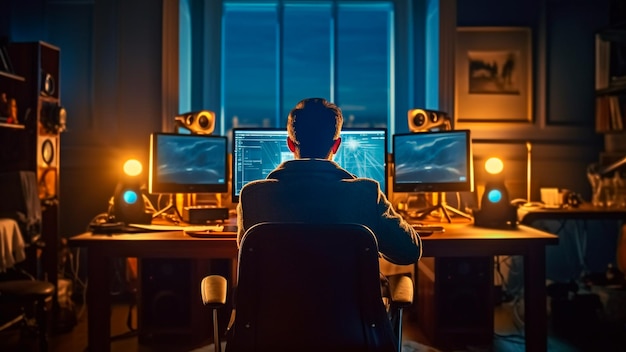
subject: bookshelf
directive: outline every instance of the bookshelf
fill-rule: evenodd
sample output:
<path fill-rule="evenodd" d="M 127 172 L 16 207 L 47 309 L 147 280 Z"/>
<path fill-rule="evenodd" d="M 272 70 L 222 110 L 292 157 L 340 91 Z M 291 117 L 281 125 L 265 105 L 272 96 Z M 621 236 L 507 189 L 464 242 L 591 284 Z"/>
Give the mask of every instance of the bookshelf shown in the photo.
<path fill-rule="evenodd" d="M 596 84 L 595 88 L 596 96 L 596 132 L 601 133 L 613 133 L 611 132 L 623 133 L 626 129 L 626 25 L 621 27 L 604 30 L 596 34 Z"/>
<path fill-rule="evenodd" d="M 626 156 L 626 21 L 622 20 L 609 28 L 596 33 L 595 44 L 596 48 L 595 87 L 595 131 L 604 136 L 604 150 L 600 155 L 600 165 L 609 165 Z"/>

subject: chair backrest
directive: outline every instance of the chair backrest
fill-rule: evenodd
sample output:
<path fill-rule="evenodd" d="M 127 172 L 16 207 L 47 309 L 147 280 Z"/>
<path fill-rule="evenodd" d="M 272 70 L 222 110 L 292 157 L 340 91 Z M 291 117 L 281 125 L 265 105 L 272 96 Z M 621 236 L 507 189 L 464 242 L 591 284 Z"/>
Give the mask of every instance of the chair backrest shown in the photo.
<path fill-rule="evenodd" d="M 243 237 L 239 257 L 239 269 L 235 302 L 236 316 L 232 334 L 227 343 L 227 351 L 396 351 L 396 343 L 382 300 L 379 271 L 377 242 L 371 230 L 362 225 L 344 224 L 262 223 L 251 227 Z"/>

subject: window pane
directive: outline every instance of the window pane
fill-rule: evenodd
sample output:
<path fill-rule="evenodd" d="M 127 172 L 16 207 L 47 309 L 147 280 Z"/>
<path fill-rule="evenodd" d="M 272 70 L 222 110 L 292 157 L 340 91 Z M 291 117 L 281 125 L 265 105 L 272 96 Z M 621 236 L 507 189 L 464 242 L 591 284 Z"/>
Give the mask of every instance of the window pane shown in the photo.
<path fill-rule="evenodd" d="M 380 4 L 371 6 L 340 5 L 338 11 L 338 63 L 337 76 L 338 92 L 337 99 L 343 111 L 346 126 L 371 127 L 386 126 L 389 112 L 390 90 L 390 61 L 392 57 L 390 53 L 391 4 Z"/>
<path fill-rule="evenodd" d="M 307 97 L 322 97 L 331 99 L 341 107 L 346 119 L 346 126 L 386 126 L 392 99 L 391 82 L 391 39 L 393 5 L 385 1 L 349 2 L 333 1 L 299 2 L 286 0 L 280 5 L 273 1 L 253 3 L 234 2 L 224 4 L 222 54 L 223 120 L 224 132 L 230 131 L 234 123 L 239 126 L 284 126 L 288 111 L 300 100 Z M 333 3 L 337 4 L 337 24 L 333 18 Z M 281 17 L 278 6 L 283 6 Z"/>
<path fill-rule="evenodd" d="M 286 4 L 284 10 L 283 31 L 283 111 L 281 115 L 281 126 L 285 125 L 288 112 L 302 99 L 310 97 L 319 97 L 330 99 L 331 79 L 331 48 L 332 38 L 331 25 L 332 11 L 330 3 L 319 2 L 319 4 L 309 5 Z"/>
<path fill-rule="evenodd" d="M 272 126 L 277 116 L 277 68 L 277 12 L 275 6 L 261 5 L 228 5 L 224 7 L 222 57 L 223 114 L 225 130 L 229 131 L 233 126 L 233 121 L 240 126 Z"/>

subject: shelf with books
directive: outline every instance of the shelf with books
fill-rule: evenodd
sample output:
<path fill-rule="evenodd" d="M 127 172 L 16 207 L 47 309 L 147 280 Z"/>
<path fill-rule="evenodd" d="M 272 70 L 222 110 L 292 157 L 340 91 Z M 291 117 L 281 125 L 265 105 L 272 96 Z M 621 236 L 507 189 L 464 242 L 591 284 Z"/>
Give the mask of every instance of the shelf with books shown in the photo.
<path fill-rule="evenodd" d="M 616 90 L 610 93 L 596 94 L 596 111 L 595 116 L 596 128 L 596 132 L 601 133 L 626 131 L 626 88 L 621 91 Z"/>
<path fill-rule="evenodd" d="M 596 71 L 595 94 L 596 103 L 595 106 L 595 128 L 597 133 L 620 133 L 626 131 L 626 27 L 622 24 L 618 26 L 614 26 L 596 33 Z"/>

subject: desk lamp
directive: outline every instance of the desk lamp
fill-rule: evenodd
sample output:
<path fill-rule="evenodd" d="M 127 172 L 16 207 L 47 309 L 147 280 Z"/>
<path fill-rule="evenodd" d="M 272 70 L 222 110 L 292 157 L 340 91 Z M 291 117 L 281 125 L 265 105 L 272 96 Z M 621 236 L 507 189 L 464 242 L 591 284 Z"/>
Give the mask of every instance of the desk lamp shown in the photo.
<path fill-rule="evenodd" d="M 495 228 L 515 227 L 517 223 L 517 215 L 516 208 L 510 204 L 509 195 L 504 183 L 504 178 L 502 174 L 504 166 L 503 162 L 498 158 L 489 158 L 485 164 L 485 168 L 488 174 L 488 178 L 485 187 L 481 200 L 480 209 L 474 213 L 474 222 L 476 226 Z"/>
<path fill-rule="evenodd" d="M 152 215 L 146 212 L 146 205 L 144 199 L 144 193 L 141 184 L 140 176 L 142 172 L 142 165 L 137 159 L 131 159 L 126 161 L 123 167 L 124 173 L 123 179 L 118 182 L 113 196 L 109 213 L 113 221 L 126 223 L 127 224 L 131 223 L 148 224 L 151 222 Z"/>

